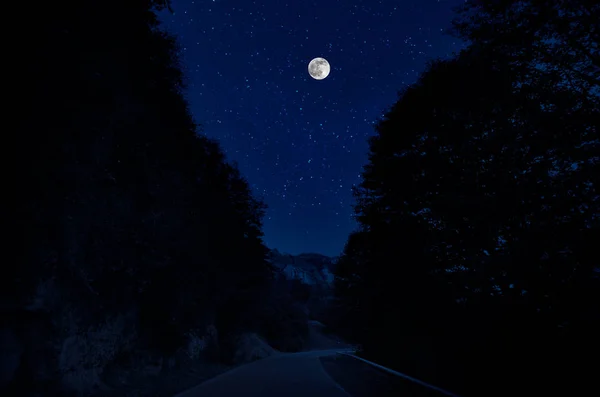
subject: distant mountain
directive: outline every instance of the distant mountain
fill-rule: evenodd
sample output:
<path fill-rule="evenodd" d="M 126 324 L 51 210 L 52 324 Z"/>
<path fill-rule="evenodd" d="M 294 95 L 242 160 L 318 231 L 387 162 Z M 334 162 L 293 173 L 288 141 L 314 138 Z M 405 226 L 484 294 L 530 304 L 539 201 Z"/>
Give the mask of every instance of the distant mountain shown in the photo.
<path fill-rule="evenodd" d="M 297 255 L 285 254 L 275 249 L 270 252 L 269 257 L 270 261 L 278 271 L 282 272 L 288 279 L 298 279 L 309 285 L 320 285 L 326 287 L 331 287 L 333 282 L 333 272 L 338 259 L 315 253 L 305 253 Z"/>

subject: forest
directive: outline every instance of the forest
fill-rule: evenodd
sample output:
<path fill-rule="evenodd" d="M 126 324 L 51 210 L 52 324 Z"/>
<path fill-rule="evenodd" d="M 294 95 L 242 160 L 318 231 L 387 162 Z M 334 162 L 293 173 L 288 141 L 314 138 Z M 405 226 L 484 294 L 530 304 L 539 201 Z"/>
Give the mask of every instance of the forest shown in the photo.
<path fill-rule="evenodd" d="M 163 0 L 95 1 L 77 2 L 41 2 L 32 11 L 23 9 L 27 34 L 14 57 L 19 62 L 11 78 L 19 82 L 15 98 L 18 104 L 15 124 L 12 169 L 16 174 L 16 245 L 10 247 L 14 261 L 4 268 L 1 280 L 3 342 L 9 329 L 21 339 L 10 346 L 23 346 L 21 362 L 3 362 L 3 371 L 13 372 L 7 395 L 35 395 L 47 393 L 83 395 L 103 389 L 103 375 L 110 365 L 143 366 L 147 360 L 166 361 L 194 335 L 201 350 L 217 361 L 234 362 L 237 339 L 246 331 L 263 335 L 273 347 L 282 351 L 298 349 L 306 333 L 306 314 L 298 308 L 289 288 L 279 284 L 267 257 L 269 251 L 262 240 L 262 218 L 265 209 L 235 165 L 227 162 L 219 143 L 205 137 L 193 120 L 184 96 L 186 84 L 175 38 L 159 29 L 156 13 L 167 5 Z"/>
<path fill-rule="evenodd" d="M 600 330 L 600 265 L 598 258 L 600 199 L 600 100 L 599 3 L 588 1 L 470 1 L 458 10 L 451 33 L 469 43 L 467 48 L 452 59 L 432 61 L 416 83 L 398 93 L 398 99 L 378 122 L 360 184 L 355 190 L 355 212 L 361 228 L 350 236 L 336 270 L 336 306 L 332 312 L 332 322 L 348 336 L 362 344 L 364 356 L 460 394 L 477 396 L 535 394 L 589 395 L 599 367 L 597 359 Z"/>
<path fill-rule="evenodd" d="M 357 230 L 351 234 L 335 268 L 335 296 L 327 309 L 320 308 L 319 320 L 347 340 L 360 345 L 364 357 L 465 396 L 511 395 L 518 393 L 585 395 L 597 376 L 600 327 L 600 266 L 597 249 L 600 235 L 600 98 L 599 3 L 589 0 L 468 0 L 457 12 L 451 33 L 469 45 L 452 59 L 432 60 L 417 81 L 398 93 L 398 98 L 377 123 L 360 184 L 355 188 Z M 190 340 L 213 362 L 237 363 L 240 340 L 246 335 L 258 335 L 278 351 L 301 351 L 307 335 L 306 287 L 281 277 L 273 266 L 263 239 L 262 221 L 266 208 L 234 163 L 229 163 L 218 141 L 207 138 L 192 117 L 185 96 L 186 80 L 176 39 L 159 28 L 156 12 L 171 7 L 165 0 L 17 3 L 26 33 L 12 55 L 9 96 L 13 102 L 9 163 L 14 175 L 14 230 L 1 281 L 0 329 L 2 341 L 12 336 L 23 350 L 13 366 L 7 355 L 2 364 L 2 395 L 55 396 L 106 395 L 106 375 L 110 368 L 144 366 L 147 360 L 159 361 L 163 370 Z"/>

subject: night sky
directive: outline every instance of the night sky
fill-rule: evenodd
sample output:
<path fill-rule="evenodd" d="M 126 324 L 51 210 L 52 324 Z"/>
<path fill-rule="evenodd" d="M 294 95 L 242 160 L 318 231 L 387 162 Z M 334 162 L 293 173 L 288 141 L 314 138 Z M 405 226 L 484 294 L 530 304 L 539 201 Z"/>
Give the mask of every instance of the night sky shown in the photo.
<path fill-rule="evenodd" d="M 173 15 L 167 11 L 160 13 L 165 28 L 176 35 L 183 51 L 182 58 L 188 85 L 186 94 L 194 119 L 202 125 L 203 133 L 219 140 L 230 161 L 236 162 L 258 196 L 269 206 L 264 222 L 265 241 L 268 246 L 289 253 L 315 252 L 333 256 L 340 254 L 350 232 L 356 229 L 352 208 L 353 202 L 351 187 L 360 182 L 360 173 L 367 160 L 367 138 L 374 133 L 373 124 L 397 99 L 397 91 L 415 81 L 429 59 L 449 56 L 460 50 L 461 43 L 444 33 L 454 15 L 452 8 L 463 0 L 332 0 L 312 1 L 290 0 L 172 0 Z M 316 81 L 308 73 L 308 63 L 315 57 L 326 58 L 332 67 L 329 77 Z"/>

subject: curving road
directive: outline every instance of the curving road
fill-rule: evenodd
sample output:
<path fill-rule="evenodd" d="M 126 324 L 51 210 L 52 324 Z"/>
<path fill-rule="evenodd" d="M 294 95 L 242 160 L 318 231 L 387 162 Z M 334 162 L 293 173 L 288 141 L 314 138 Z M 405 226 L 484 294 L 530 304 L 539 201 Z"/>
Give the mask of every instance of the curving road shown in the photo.
<path fill-rule="evenodd" d="M 283 353 L 239 367 L 203 383 L 196 387 L 177 395 L 176 397 L 240 397 L 268 397 L 272 396 L 301 397 L 350 397 L 347 393 L 329 376 L 322 366 L 320 358 L 334 355 L 339 352 L 353 353 L 353 349 L 343 348 L 341 349 L 315 350 L 306 352 L 294 353 Z"/>
<path fill-rule="evenodd" d="M 323 334 L 324 325 L 312 320 L 309 324 L 310 330 L 307 351 L 296 353 L 278 353 L 273 356 L 241 366 L 222 374 L 180 394 L 175 397 L 329 397 L 458 397 L 400 373 L 390 374 L 391 371 L 362 359 L 338 353 L 354 353 L 355 349 L 331 335 Z"/>

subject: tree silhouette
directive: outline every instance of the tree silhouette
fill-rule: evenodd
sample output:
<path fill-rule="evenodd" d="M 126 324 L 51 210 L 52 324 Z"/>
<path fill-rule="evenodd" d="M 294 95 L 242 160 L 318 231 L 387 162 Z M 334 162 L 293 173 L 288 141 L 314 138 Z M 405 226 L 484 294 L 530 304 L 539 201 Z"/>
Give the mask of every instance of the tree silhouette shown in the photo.
<path fill-rule="evenodd" d="M 13 166 L 21 171 L 22 187 L 18 187 L 16 209 L 20 219 L 17 231 L 16 262 L 5 271 L 2 283 L 5 304 L 13 311 L 33 306 L 53 319 L 53 332 L 42 335 L 60 348 L 49 353 L 58 381 L 72 387 L 66 377 L 72 369 L 57 368 L 58 356 L 76 338 L 82 338 L 93 352 L 82 355 L 76 371 L 99 373 L 119 355 L 141 349 L 154 350 L 167 357 L 184 345 L 187 333 L 213 324 L 221 335 L 234 335 L 263 326 L 254 320 L 269 293 L 272 274 L 261 232 L 265 205 L 253 196 L 250 186 L 234 165 L 228 163 L 218 143 L 203 136 L 183 99 L 186 86 L 175 38 L 160 30 L 155 12 L 171 2 L 162 0 L 140 0 L 124 2 L 97 0 L 77 3 L 46 3 L 39 5 L 26 21 L 28 36 L 37 38 L 23 45 L 22 66 L 14 75 L 26 94 L 21 106 L 36 116 L 22 117 L 15 133 L 15 150 L 21 154 Z M 12 387 L 21 392 L 26 385 L 38 385 L 34 368 Z M 129 318 L 122 331 L 109 331 L 118 323 L 117 318 Z"/>
<path fill-rule="evenodd" d="M 346 314 L 341 324 L 354 330 L 367 355 L 466 394 L 502 394 L 511 387 L 552 389 L 563 385 L 572 391 L 582 383 L 538 378 L 528 370 L 532 365 L 544 374 L 562 374 L 564 380 L 582 379 L 589 367 L 572 365 L 574 350 L 597 346 L 590 333 L 598 328 L 598 278 L 591 237 L 598 234 L 598 143 L 599 107 L 593 63 L 597 48 L 594 28 L 584 12 L 595 13 L 598 6 L 552 1 L 553 14 L 527 2 L 467 2 L 464 13 L 456 22 L 457 30 L 471 45 L 451 60 L 431 62 L 416 83 L 399 93 L 399 98 L 375 127 L 377 133 L 370 141 L 370 155 L 355 194 L 360 231 L 350 237 L 336 271 L 337 311 Z M 572 69 L 560 69 L 567 56 L 573 64 Z M 550 59 L 544 54 L 558 49 L 561 55 Z M 590 34 L 583 32 L 575 22 L 589 26 Z M 532 8 L 538 11 L 530 20 L 528 16 Z M 467 372 L 476 379 L 464 378 Z M 559 38 L 548 44 L 549 37 Z"/>

